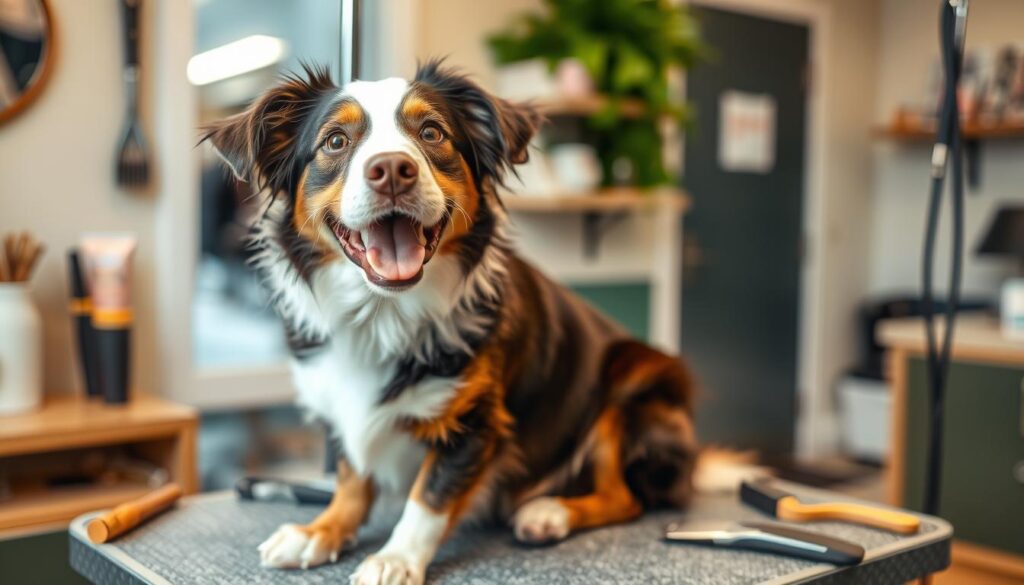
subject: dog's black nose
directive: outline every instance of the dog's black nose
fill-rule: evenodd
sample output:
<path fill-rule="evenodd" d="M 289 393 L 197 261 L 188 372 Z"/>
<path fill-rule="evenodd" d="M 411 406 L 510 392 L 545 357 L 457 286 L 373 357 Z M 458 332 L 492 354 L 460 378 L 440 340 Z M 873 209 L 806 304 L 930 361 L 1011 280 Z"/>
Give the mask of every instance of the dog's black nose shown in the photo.
<path fill-rule="evenodd" d="M 364 174 L 368 185 L 379 194 L 395 197 L 408 193 L 416 185 L 418 178 L 418 165 L 409 155 L 399 152 L 388 152 L 375 155 L 366 162 Z"/>

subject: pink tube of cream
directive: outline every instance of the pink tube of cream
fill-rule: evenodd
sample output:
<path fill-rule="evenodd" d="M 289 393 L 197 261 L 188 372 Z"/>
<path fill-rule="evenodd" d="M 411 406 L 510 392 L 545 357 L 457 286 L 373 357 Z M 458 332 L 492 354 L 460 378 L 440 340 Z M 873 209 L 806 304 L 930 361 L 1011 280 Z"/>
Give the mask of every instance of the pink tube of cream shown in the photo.
<path fill-rule="evenodd" d="M 129 394 L 130 370 L 131 330 L 134 318 L 131 297 L 132 262 L 138 238 L 130 234 L 84 234 L 81 241 L 80 248 L 84 258 L 88 283 L 93 305 L 92 322 L 95 332 L 93 340 L 97 347 L 95 351 L 99 381 L 105 402 L 115 404 L 127 402 Z"/>

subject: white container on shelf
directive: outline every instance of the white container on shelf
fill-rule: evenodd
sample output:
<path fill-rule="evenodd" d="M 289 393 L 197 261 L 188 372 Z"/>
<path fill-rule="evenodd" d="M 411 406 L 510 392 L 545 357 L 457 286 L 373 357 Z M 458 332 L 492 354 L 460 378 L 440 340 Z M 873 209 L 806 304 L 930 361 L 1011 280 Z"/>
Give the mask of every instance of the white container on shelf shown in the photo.
<path fill-rule="evenodd" d="M 592 192 L 600 185 L 601 177 L 601 170 L 600 161 L 594 147 L 587 144 L 561 144 L 551 148 L 548 154 L 553 172 L 561 190 L 566 193 L 577 194 L 584 194 Z"/>
<path fill-rule="evenodd" d="M 887 383 L 883 381 L 853 376 L 848 376 L 840 379 L 838 392 L 840 401 L 842 442 L 844 453 L 859 460 L 883 463 L 888 459 L 890 447 L 891 392 Z"/>
<path fill-rule="evenodd" d="M 559 88 L 555 77 L 550 71 L 547 63 L 542 59 L 533 59 L 499 66 L 496 73 L 496 91 L 498 95 L 506 99 L 516 101 L 547 100 L 559 98 Z"/>
<path fill-rule="evenodd" d="M 0 283 L 0 416 L 22 413 L 40 407 L 42 400 L 42 325 L 40 314 L 32 299 L 28 286 L 24 283 Z"/>
<path fill-rule="evenodd" d="M 1003 283 L 1001 294 L 1001 327 L 1003 335 L 1008 339 L 1019 340 L 1024 340 L 1024 278 L 1010 278 Z"/>

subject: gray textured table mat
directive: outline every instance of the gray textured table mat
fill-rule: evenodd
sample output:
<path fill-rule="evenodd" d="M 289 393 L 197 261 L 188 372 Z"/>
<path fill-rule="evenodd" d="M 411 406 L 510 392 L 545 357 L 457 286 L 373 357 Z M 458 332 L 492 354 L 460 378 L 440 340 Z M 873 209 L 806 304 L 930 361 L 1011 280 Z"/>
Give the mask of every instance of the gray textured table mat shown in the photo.
<path fill-rule="evenodd" d="M 949 560 L 950 526 L 939 519 L 925 518 L 920 533 L 908 537 L 863 527 L 839 523 L 804 524 L 806 528 L 860 543 L 868 552 L 865 563 L 846 569 L 761 553 L 724 550 L 662 542 L 661 537 L 665 524 L 682 519 L 765 519 L 740 504 L 734 495 L 700 497 L 685 515 L 675 511 L 650 513 L 637 522 L 585 532 L 551 547 L 529 548 L 516 544 L 509 530 L 497 528 L 462 528 L 446 542 L 428 571 L 428 582 L 463 585 L 564 583 L 571 584 L 617 583 L 734 585 L 770 582 L 901 583 L 947 567 Z M 359 543 L 335 564 L 310 569 L 289 571 L 261 568 L 256 548 L 281 522 L 309 522 L 319 511 L 314 507 L 236 501 L 232 493 L 196 497 L 110 544 L 94 546 L 84 537 L 84 525 L 90 514 L 76 519 L 71 526 L 71 566 L 95 583 L 115 585 L 133 583 L 214 584 L 300 583 L 305 584 L 347 583 L 347 578 L 362 559 L 382 545 L 396 516 L 386 509 L 375 514 L 360 533 Z M 824 494 L 804 491 L 804 500 L 820 499 Z"/>

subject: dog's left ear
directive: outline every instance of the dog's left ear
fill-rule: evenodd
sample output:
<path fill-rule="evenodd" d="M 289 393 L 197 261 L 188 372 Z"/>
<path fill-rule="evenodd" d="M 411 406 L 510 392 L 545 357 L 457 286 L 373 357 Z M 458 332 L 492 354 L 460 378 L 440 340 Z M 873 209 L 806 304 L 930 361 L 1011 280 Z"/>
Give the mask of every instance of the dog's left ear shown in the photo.
<path fill-rule="evenodd" d="M 526 104 L 513 103 L 492 95 L 464 75 L 453 69 L 443 67 L 441 61 L 431 61 L 419 67 L 414 82 L 427 86 L 455 108 L 455 113 L 468 146 L 463 151 L 463 155 L 474 168 L 478 179 L 490 178 L 501 184 L 506 173 L 515 165 L 527 162 L 529 157 L 528 146 L 543 120 L 542 116 L 532 107 Z"/>

